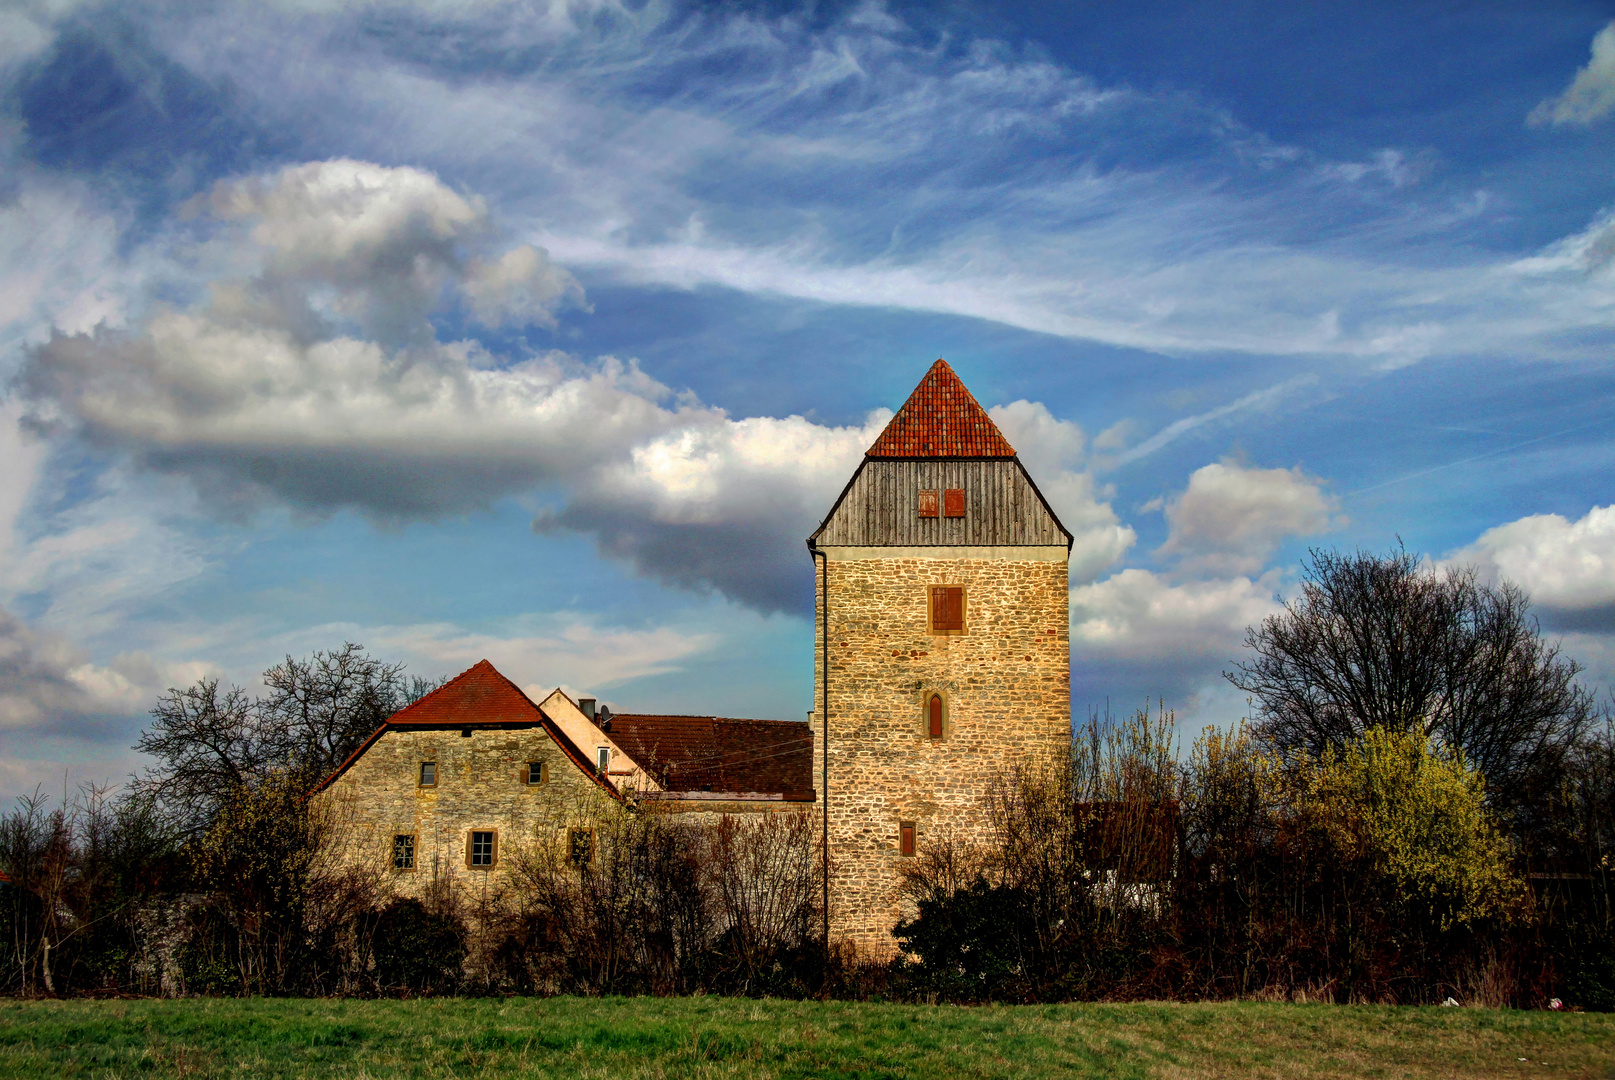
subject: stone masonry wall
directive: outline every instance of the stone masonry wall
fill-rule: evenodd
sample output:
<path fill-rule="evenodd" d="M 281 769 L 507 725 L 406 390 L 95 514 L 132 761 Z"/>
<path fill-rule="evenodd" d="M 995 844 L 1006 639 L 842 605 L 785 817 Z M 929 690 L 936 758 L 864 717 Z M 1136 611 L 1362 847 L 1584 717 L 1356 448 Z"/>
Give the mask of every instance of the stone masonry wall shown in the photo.
<path fill-rule="evenodd" d="M 889 956 L 895 947 L 890 930 L 906 914 L 898 896 L 899 822 L 917 823 L 917 849 L 950 834 L 973 844 L 990 840 L 984 805 L 991 783 L 1016 762 L 1066 747 L 1071 739 L 1068 565 L 1063 561 L 913 557 L 837 559 L 829 548 L 829 810 L 832 935 L 873 957 Z M 956 637 L 928 633 L 929 585 L 964 586 L 966 632 Z M 940 741 L 928 737 L 926 708 L 931 694 L 940 692 L 946 704 L 946 729 Z M 814 712 L 815 787 L 823 776 L 822 712 Z M 815 709 L 822 704 L 821 620 L 815 630 Z"/>
<path fill-rule="evenodd" d="M 473 729 L 468 738 L 459 730 L 390 728 L 322 795 L 334 813 L 338 857 L 351 864 L 383 869 L 397 895 L 419 897 L 434 879 L 446 878 L 468 896 L 487 895 L 506 878 L 513 858 L 521 848 L 537 843 L 564 843 L 570 827 L 588 827 L 610 798 L 563 753 L 541 726 Z M 470 831 L 497 830 L 497 861 L 491 870 L 469 868 L 466 855 Z M 415 870 L 393 870 L 392 837 L 407 833 L 416 836 Z M 524 782 L 526 766 L 531 760 L 547 763 L 547 781 L 533 786 Z M 425 761 L 437 762 L 436 786 L 418 785 L 419 765 Z"/>

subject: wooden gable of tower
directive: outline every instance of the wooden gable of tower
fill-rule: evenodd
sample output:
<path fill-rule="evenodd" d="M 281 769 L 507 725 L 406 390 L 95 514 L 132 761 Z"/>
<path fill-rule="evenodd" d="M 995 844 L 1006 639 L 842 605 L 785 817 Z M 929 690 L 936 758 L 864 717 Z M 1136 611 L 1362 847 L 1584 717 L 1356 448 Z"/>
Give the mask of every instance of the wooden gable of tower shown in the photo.
<path fill-rule="evenodd" d="M 946 363 L 939 359 L 879 436 L 826 518 L 809 540 L 811 547 L 955 546 L 1071 546 L 1072 537 L 1053 512 L 1000 430 Z"/>

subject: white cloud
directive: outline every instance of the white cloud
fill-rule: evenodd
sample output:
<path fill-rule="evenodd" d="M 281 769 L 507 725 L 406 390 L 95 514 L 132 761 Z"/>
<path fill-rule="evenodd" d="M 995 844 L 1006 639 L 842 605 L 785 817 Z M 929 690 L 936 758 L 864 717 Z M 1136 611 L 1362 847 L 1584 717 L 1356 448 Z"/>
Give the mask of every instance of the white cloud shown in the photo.
<path fill-rule="evenodd" d="M 582 306 L 583 296 L 581 287 L 569 273 L 551 263 L 544 252 L 528 244 L 510 250 L 493 262 L 473 261 L 468 267 L 463 289 L 479 322 L 496 328 L 507 322 L 525 322 L 553 328 L 556 324 L 554 310 L 564 298 Z"/>
<path fill-rule="evenodd" d="M 363 628 L 343 625 L 314 627 L 297 632 L 298 640 L 312 649 L 337 638 L 364 642 L 371 653 L 402 659 L 416 673 L 454 675 L 485 659 L 537 700 L 559 685 L 581 688 L 584 692 L 601 691 L 630 680 L 680 671 L 684 663 L 716 647 L 722 640 L 718 634 L 667 627 L 640 629 L 603 625 L 575 612 L 560 612 L 522 617 L 500 633 L 474 632 L 449 623 L 420 624 Z"/>
<path fill-rule="evenodd" d="M 140 654 L 121 655 L 104 667 L 90 662 L 85 652 L 59 636 L 37 631 L 0 607 L 0 730 L 92 739 L 116 733 L 115 723 L 146 711 L 162 685 L 162 673 L 150 658 Z"/>
<path fill-rule="evenodd" d="M 1080 583 L 1091 582 L 1120 559 L 1136 540 L 1135 530 L 1120 523 L 1109 502 L 1104 501 L 1087 466 L 1086 438 L 1078 424 L 1055 418 L 1043 404 L 1020 400 L 988 410 L 1015 450 L 1061 521 L 1074 536 L 1069 565 L 1072 579 Z"/>
<path fill-rule="evenodd" d="M 1615 606 L 1615 506 L 1594 507 L 1575 522 L 1556 514 L 1531 515 L 1487 530 L 1472 544 L 1449 555 L 1446 562 L 1476 564 L 1489 578 L 1509 580 L 1527 590 L 1538 605 L 1572 611 Z"/>
<path fill-rule="evenodd" d="M 13 373 L 21 348 L 47 340 L 53 328 L 69 333 L 87 332 L 100 323 L 118 324 L 124 317 L 131 282 L 124 278 L 130 271 L 117 254 L 118 226 L 112 215 L 96 207 L 75 182 L 49 181 L 19 169 L 20 189 L 0 206 L 0 378 Z"/>
<path fill-rule="evenodd" d="M 1239 661 L 1246 629 L 1279 609 L 1272 596 L 1280 577 L 1274 570 L 1257 579 L 1239 577 L 1174 584 L 1145 569 L 1126 569 L 1094 584 L 1072 589 L 1072 627 L 1073 703 L 1080 713 L 1084 707 L 1101 708 L 1103 701 L 1126 711 L 1152 698 L 1177 711 L 1180 723 L 1228 723 L 1238 718 L 1241 704 L 1220 675 Z"/>
<path fill-rule="evenodd" d="M 1323 491 L 1321 481 L 1305 474 L 1298 466 L 1290 469 L 1249 468 L 1229 460 L 1204 466 L 1193 473 L 1186 490 L 1167 501 L 1164 510 L 1171 531 L 1159 554 L 1180 556 L 1199 569 L 1223 573 L 1260 571 L 1283 538 L 1326 532 L 1342 523 L 1336 515 L 1337 501 Z"/>
<path fill-rule="evenodd" d="M 1615 110 L 1615 21 L 1606 26 L 1593 38 L 1589 63 L 1577 72 L 1569 86 L 1560 96 L 1541 102 L 1529 115 L 1528 122 L 1534 125 L 1587 125 L 1604 118 Z"/>
<path fill-rule="evenodd" d="M 1232 659 L 1247 628 L 1279 609 L 1272 596 L 1278 579 L 1272 573 L 1256 580 L 1246 577 L 1172 584 L 1148 570 L 1126 569 L 1100 582 L 1072 590 L 1072 643 L 1075 656 L 1133 660 Z"/>
<path fill-rule="evenodd" d="M 221 220 L 250 223 L 250 240 L 265 257 L 263 273 L 230 304 L 248 318 L 272 318 L 295 330 L 322 306 L 316 284 L 333 287 L 335 313 L 355 320 L 365 333 L 393 344 L 431 336 L 425 320 L 450 285 L 462 289 L 474 313 L 489 326 L 521 318 L 554 326 L 554 310 L 563 300 L 582 302 L 582 290 L 568 272 L 551 264 L 544 251 L 524 244 L 488 262 L 468 255 L 466 250 L 486 240 L 491 228 L 484 200 L 457 193 L 423 170 L 338 159 L 288 167 L 275 174 L 218 183 L 207 201 L 212 213 Z M 292 286 L 302 303 L 287 304 L 284 285 Z"/>
<path fill-rule="evenodd" d="M 28 500 L 43 460 L 45 445 L 20 426 L 21 408 L 16 402 L 4 401 L 0 403 L 0 461 L 5 465 L 0 470 L 0 558 L 11 559 L 14 551 L 19 545 L 17 526 Z"/>
<path fill-rule="evenodd" d="M 210 503 L 239 513 L 268 498 L 320 513 L 351 506 L 383 521 L 426 519 L 482 508 L 503 497 L 537 490 L 561 497 L 534 525 L 587 532 L 608 553 L 682 587 L 716 588 L 766 610 L 798 607 L 805 584 L 800 544 L 890 415 L 880 411 L 858 426 L 831 428 L 799 417 L 728 417 L 610 357 L 589 365 L 555 352 L 504 367 L 474 341 L 437 343 L 427 316 L 443 290 L 458 286 L 490 322 L 528 304 L 550 305 L 570 288 L 533 248 L 519 248 L 490 263 L 463 258 L 459 249 L 488 228 L 480 200 L 451 191 L 425 172 L 343 160 L 295 167 L 218 186 L 208 201 L 216 214 L 251 228 L 202 240 L 216 265 L 253 265 L 256 274 L 214 282 L 205 301 L 190 309 L 160 308 L 134 329 L 55 336 L 32 352 L 19 383 L 38 431 L 72 432 L 154 469 L 190 477 Z M 1133 543 L 1082 467 L 1083 433 L 1028 401 L 998 410 L 1078 541 L 1073 560 L 1078 578 L 1091 579 Z"/>

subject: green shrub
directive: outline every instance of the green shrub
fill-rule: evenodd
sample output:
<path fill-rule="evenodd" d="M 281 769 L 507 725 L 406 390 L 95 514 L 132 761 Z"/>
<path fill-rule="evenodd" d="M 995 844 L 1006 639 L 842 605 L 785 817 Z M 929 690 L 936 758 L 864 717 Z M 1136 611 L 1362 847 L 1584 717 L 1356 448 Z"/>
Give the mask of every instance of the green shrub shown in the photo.
<path fill-rule="evenodd" d="M 374 934 L 375 978 L 383 989 L 406 989 L 423 992 L 448 992 L 458 985 L 465 953 L 459 929 L 452 919 L 429 911 L 419 900 L 398 898 L 383 909 L 376 923 Z"/>

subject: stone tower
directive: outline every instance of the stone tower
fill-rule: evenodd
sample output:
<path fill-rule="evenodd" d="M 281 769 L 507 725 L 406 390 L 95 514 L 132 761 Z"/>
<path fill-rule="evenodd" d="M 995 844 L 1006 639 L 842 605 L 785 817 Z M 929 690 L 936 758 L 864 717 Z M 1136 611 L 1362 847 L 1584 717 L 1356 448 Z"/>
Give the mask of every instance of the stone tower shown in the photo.
<path fill-rule="evenodd" d="M 988 838 L 984 801 L 994 776 L 1019 761 L 1069 745 L 1071 735 L 1068 570 L 1071 535 L 1060 523 L 1001 432 L 944 361 L 938 359 L 871 448 L 817 531 L 809 539 L 816 579 L 814 774 L 829 842 L 831 936 L 875 957 L 892 953 L 891 929 L 903 914 L 897 888 L 901 864 L 947 836 L 980 843 Z"/>

